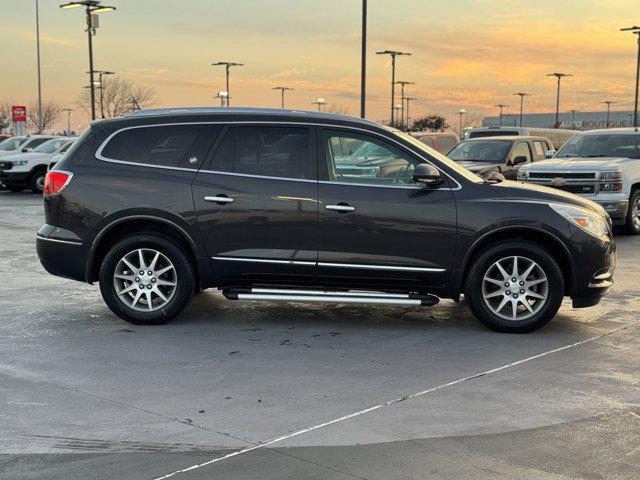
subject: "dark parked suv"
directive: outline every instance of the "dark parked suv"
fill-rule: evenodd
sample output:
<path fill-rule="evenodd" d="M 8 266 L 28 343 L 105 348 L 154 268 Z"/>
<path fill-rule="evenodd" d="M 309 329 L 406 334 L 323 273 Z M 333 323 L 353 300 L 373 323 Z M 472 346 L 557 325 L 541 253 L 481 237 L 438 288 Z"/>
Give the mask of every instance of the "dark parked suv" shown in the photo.
<path fill-rule="evenodd" d="M 128 117 L 94 123 L 47 176 L 44 197 L 47 223 L 37 233 L 37 251 L 43 266 L 52 274 L 91 283 L 98 281 L 105 302 L 116 315 L 137 324 L 159 324 L 181 312 L 195 292 L 215 286 L 229 299 L 311 301 L 432 306 L 440 297 L 458 300 L 463 292 L 471 310 L 486 325 L 499 331 L 526 332 L 543 326 L 555 315 L 564 296 L 572 297 L 574 307 L 594 306 L 611 286 L 616 256 L 607 215 L 598 204 L 560 191 L 505 181 L 495 177 L 485 181 L 410 136 L 369 121 L 328 114 L 274 110 L 228 108 L 143 111 Z"/>

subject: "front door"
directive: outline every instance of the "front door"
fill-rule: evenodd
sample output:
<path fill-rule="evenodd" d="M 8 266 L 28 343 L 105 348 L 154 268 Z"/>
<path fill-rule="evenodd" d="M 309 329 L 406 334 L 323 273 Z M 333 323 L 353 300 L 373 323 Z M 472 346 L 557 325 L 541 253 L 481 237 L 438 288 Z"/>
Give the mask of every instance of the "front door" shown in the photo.
<path fill-rule="evenodd" d="M 435 189 L 413 183 L 412 176 L 414 166 L 422 161 L 393 141 L 377 135 L 365 135 L 345 129 L 324 129 L 319 132 L 319 160 L 321 180 L 319 184 L 319 230 L 318 277 L 325 282 L 335 282 L 357 286 L 417 288 L 442 286 L 447 283 L 452 265 L 456 234 L 456 210 L 454 197 L 448 182 Z M 354 146 L 348 153 L 337 147 L 346 143 Z"/>
<path fill-rule="evenodd" d="M 193 183 L 193 195 L 198 221 L 207 252 L 222 284 L 234 284 L 278 281 L 283 284 L 311 279 L 315 272 L 317 257 L 317 163 L 315 159 L 315 137 L 313 128 L 301 126 L 290 126 L 230 125 L 223 132 Z"/>

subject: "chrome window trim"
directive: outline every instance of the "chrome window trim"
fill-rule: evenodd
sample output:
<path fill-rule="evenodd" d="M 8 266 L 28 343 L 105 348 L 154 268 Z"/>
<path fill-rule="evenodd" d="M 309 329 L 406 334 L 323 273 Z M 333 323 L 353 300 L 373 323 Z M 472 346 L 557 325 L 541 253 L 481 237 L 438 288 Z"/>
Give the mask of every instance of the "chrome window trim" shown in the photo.
<path fill-rule="evenodd" d="M 447 270 L 443 268 L 419 267 L 394 266 L 386 265 L 362 264 L 336 263 L 330 262 L 320 262 L 306 261 L 265 259 L 242 257 L 233 257 L 215 256 L 211 258 L 217 260 L 261 263 L 278 264 L 301 265 L 327 267 L 366 269 L 381 270 L 404 271 L 416 271 L 442 273 Z"/>
<path fill-rule="evenodd" d="M 228 172 L 212 170 L 201 169 L 198 173 L 212 174 L 234 176 L 251 178 L 255 178 L 275 180 L 281 180 L 297 182 L 314 183 L 318 183 L 318 180 L 308 179 L 300 179 L 284 177 L 266 176 L 260 175 L 239 173 L 233 172 Z"/>
<path fill-rule="evenodd" d="M 233 120 L 229 121 L 208 121 L 186 122 L 176 122 L 130 126 L 119 129 L 110 134 L 100 145 L 94 156 L 101 161 L 153 168 L 197 172 L 199 169 L 191 168 L 151 165 L 138 162 L 111 159 L 101 154 L 109 141 L 120 132 L 132 129 L 187 125 L 244 125 L 275 125 L 298 126 L 310 126 L 351 130 L 360 132 L 381 138 L 409 151 L 414 155 L 438 169 L 457 185 L 453 187 L 441 187 L 433 191 L 442 190 L 457 191 L 462 189 L 462 185 L 452 176 L 412 147 L 404 144 L 386 135 L 363 128 L 353 126 L 327 123 L 309 122 L 275 121 L 258 121 Z M 275 177 L 236 173 L 232 172 L 223 172 L 212 170 L 200 170 L 205 173 L 224 174 L 257 178 L 276 179 L 334 184 L 339 185 L 353 185 L 346 183 L 314 180 L 310 179 L 294 179 L 286 177 Z M 367 184 L 352 184 L 358 186 L 370 186 L 386 188 L 407 188 L 420 189 L 420 187 L 391 186 Z"/>
<path fill-rule="evenodd" d="M 37 239 L 38 239 L 51 242 L 67 244 L 79 246 L 83 245 L 81 242 L 66 240 L 44 237 L 40 235 L 37 235 Z"/>

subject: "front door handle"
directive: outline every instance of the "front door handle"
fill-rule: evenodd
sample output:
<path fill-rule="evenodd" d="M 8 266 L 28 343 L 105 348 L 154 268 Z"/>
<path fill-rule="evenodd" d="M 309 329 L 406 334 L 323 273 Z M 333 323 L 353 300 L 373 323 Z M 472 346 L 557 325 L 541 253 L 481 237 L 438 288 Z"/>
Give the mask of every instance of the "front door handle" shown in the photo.
<path fill-rule="evenodd" d="M 351 212 L 355 211 L 355 207 L 349 205 L 343 204 L 338 204 L 336 205 L 327 205 L 324 207 L 328 210 L 336 211 L 341 212 Z"/>
<path fill-rule="evenodd" d="M 230 203 L 234 202 L 234 199 L 226 196 L 224 195 L 218 195 L 216 196 L 206 196 L 205 195 L 204 200 L 209 202 L 224 203 Z"/>

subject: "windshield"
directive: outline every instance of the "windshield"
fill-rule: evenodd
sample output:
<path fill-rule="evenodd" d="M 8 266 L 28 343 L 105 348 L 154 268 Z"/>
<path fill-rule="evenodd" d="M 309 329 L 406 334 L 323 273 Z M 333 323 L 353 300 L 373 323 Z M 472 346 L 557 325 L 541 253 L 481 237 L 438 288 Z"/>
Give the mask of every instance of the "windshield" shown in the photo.
<path fill-rule="evenodd" d="M 460 166 L 456 163 L 434 149 L 429 147 L 419 140 L 405 133 L 390 127 L 384 127 L 389 131 L 405 140 L 413 145 L 417 150 L 437 159 L 437 160 L 469 181 L 476 183 L 482 183 L 485 181 L 465 168 Z"/>
<path fill-rule="evenodd" d="M 0 151 L 10 151 L 17 150 L 27 139 L 27 137 L 12 137 L 4 140 L 0 142 Z"/>
<path fill-rule="evenodd" d="M 371 142 L 365 142 L 353 152 L 352 155 L 358 157 L 375 157 L 388 156 L 389 152 L 380 145 L 375 144 Z"/>
<path fill-rule="evenodd" d="M 640 134 L 584 134 L 574 136 L 562 146 L 555 156 L 557 158 L 582 157 L 617 157 L 640 158 Z"/>
<path fill-rule="evenodd" d="M 59 149 L 63 145 L 69 140 L 65 139 L 52 139 L 43 143 L 34 149 L 33 152 L 44 153 L 53 153 Z"/>
<path fill-rule="evenodd" d="M 508 141 L 471 141 L 461 143 L 448 153 L 448 157 L 455 161 L 468 161 L 494 163 L 504 163 L 512 143 Z"/>

